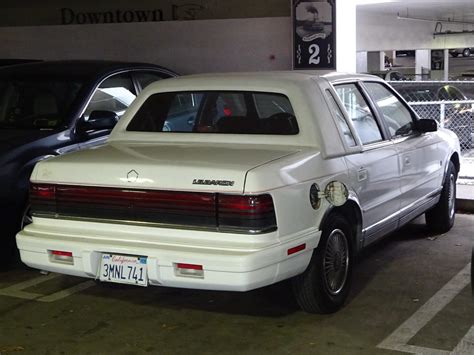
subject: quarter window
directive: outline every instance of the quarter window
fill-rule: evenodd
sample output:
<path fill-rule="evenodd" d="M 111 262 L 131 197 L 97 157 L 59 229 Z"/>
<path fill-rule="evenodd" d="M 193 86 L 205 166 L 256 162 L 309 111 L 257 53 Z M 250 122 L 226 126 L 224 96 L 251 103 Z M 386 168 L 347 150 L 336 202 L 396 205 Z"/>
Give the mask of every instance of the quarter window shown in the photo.
<path fill-rule="evenodd" d="M 378 108 L 383 115 L 383 119 L 390 133 L 391 137 L 409 135 L 413 133 L 413 122 L 412 117 L 409 111 L 398 98 L 391 93 L 391 91 L 381 84 L 377 83 L 363 83 Z"/>
<path fill-rule="evenodd" d="M 362 143 L 367 144 L 378 142 L 383 140 L 382 135 L 372 112 L 366 101 L 355 84 L 345 84 L 336 86 L 335 89 L 338 96 L 342 102 L 347 112 L 350 119 L 352 120 L 353 126 L 359 136 Z"/>
<path fill-rule="evenodd" d="M 333 96 L 328 89 L 327 91 L 326 89 L 326 95 L 330 103 L 332 109 L 335 113 L 337 120 L 338 121 L 336 121 L 340 128 L 343 134 L 344 138 L 346 142 L 349 147 L 353 147 L 356 146 L 356 142 L 342 113 Z"/>

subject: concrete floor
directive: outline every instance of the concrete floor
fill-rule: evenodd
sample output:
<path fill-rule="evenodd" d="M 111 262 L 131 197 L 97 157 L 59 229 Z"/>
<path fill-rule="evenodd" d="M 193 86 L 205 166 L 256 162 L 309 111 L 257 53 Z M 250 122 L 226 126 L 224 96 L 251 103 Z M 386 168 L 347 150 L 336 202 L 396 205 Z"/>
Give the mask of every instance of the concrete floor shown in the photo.
<path fill-rule="evenodd" d="M 79 278 L 52 275 L 46 276 L 20 266 L 0 274 L 0 355 L 17 352 L 23 354 L 134 354 L 147 353 L 170 354 L 267 354 L 394 354 L 400 352 L 376 347 L 385 339 L 385 346 L 405 332 L 404 349 L 429 349 L 444 350 L 446 354 L 457 347 L 467 353 L 474 354 L 474 304 L 466 271 L 461 276 L 463 282 L 459 282 L 459 272 L 467 267 L 471 257 L 472 240 L 474 232 L 474 215 L 457 215 L 456 224 L 452 231 L 444 235 L 430 235 L 420 219 L 363 253 L 356 266 L 352 292 L 347 304 L 341 311 L 332 315 L 305 314 L 295 306 L 285 283 L 246 293 L 216 292 L 151 287 L 145 288 L 98 284 Z M 446 296 L 444 292 L 454 292 L 451 298 L 430 317 L 425 316 L 440 304 L 437 300 Z M 406 338 L 407 329 L 395 330 L 408 319 L 407 326 L 414 333 Z M 437 292 L 449 283 L 442 293 Z M 33 280 L 29 285 L 20 283 Z"/>

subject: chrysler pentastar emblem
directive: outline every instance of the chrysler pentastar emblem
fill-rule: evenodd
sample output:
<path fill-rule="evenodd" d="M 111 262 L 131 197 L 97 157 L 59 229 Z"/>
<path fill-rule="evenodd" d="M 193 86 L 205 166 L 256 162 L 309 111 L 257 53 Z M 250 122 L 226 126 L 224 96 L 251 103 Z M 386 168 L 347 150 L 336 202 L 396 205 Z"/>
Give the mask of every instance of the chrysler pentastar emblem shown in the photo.
<path fill-rule="evenodd" d="M 133 183 L 136 182 L 139 176 L 138 172 L 132 169 L 127 174 L 127 180 L 129 183 Z"/>

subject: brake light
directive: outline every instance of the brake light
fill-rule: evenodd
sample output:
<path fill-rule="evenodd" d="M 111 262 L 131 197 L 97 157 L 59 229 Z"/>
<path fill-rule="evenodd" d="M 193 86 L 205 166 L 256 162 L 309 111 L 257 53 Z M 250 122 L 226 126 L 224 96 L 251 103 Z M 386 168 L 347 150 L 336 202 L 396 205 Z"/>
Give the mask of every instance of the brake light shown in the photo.
<path fill-rule="evenodd" d="M 239 229 L 252 232 L 268 232 L 276 229 L 276 221 L 274 207 L 272 197 L 268 195 L 246 196 L 234 195 L 219 195 L 218 200 L 218 222 L 219 228 L 224 229 L 228 228 L 235 229 Z"/>
<path fill-rule="evenodd" d="M 186 227 L 190 226 L 210 228 L 219 231 L 225 231 L 249 233 L 262 233 L 276 230 L 276 219 L 272 197 L 268 194 L 248 196 L 190 192 L 127 189 L 79 186 L 38 184 L 32 184 L 30 191 L 31 209 L 33 214 L 47 216 L 58 217 L 62 216 L 106 220 L 156 223 L 165 226 Z"/>
<path fill-rule="evenodd" d="M 32 184 L 30 190 L 30 197 L 33 198 L 52 200 L 56 199 L 56 189 L 55 185 L 39 184 Z"/>

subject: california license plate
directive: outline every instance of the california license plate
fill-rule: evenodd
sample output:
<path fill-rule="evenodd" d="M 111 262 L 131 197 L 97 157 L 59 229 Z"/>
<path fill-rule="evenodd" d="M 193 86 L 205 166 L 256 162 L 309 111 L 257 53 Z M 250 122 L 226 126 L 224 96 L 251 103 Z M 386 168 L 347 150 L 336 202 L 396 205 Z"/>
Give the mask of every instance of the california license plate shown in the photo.
<path fill-rule="evenodd" d="M 99 281 L 136 285 L 143 286 L 147 286 L 148 282 L 147 273 L 147 261 L 146 257 L 109 254 L 102 254 Z"/>

